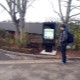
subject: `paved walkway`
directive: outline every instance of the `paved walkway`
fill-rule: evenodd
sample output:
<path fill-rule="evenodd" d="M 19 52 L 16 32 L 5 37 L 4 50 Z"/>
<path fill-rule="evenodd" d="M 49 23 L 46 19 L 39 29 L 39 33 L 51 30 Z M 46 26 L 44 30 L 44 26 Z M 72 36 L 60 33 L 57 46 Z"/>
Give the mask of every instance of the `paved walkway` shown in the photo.
<path fill-rule="evenodd" d="M 59 61 L 53 61 L 52 63 L 52 59 L 50 63 L 50 59 L 48 63 L 47 60 L 45 64 L 45 61 L 37 61 L 37 62 L 36 64 L 36 60 L 32 61 L 29 61 L 25 60 L 27 61 L 23 61 L 21 62 L 23 63 L 19 63 L 22 61 L 17 61 L 18 62 L 14 61 L 0 61 L 0 80 L 80 80 L 80 61 L 70 61 L 66 64 L 65 65 L 60 63 Z"/>
<path fill-rule="evenodd" d="M 26 55 L 22 53 L 18 53 L 16 54 L 15 52 L 11 52 L 0 50 L 0 80 L 80 80 L 80 61 L 78 60 L 68 60 L 67 64 L 62 64 L 60 59 L 55 59 L 51 58 L 51 55 L 49 60 L 49 55 L 47 59 L 47 56 L 45 60 L 44 56 L 43 58 L 37 58 L 41 56 L 42 57 L 41 55 L 37 56 L 32 55 L 28 55 L 24 56 Z"/>

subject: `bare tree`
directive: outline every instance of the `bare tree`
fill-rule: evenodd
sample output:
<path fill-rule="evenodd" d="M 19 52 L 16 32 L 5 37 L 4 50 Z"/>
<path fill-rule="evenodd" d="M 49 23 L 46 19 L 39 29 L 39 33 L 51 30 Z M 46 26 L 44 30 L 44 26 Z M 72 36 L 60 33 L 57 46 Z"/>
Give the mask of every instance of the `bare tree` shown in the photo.
<path fill-rule="evenodd" d="M 54 12 L 57 13 L 63 23 L 68 24 L 72 17 L 79 15 L 80 15 L 80 13 L 72 14 L 71 16 L 71 12 L 76 9 L 80 10 L 80 5 L 76 5 L 76 6 L 72 4 L 72 1 L 74 0 L 58 0 L 58 3 L 59 11 L 56 11 L 51 1 L 49 0 L 50 3 L 52 7 Z M 64 2 L 66 3 L 66 6 L 64 6 L 66 10 L 66 14 L 64 15 L 63 16 L 62 5 L 61 3 Z"/>
<path fill-rule="evenodd" d="M 10 15 L 13 22 L 15 26 L 16 32 L 15 36 L 16 42 L 18 45 L 21 43 L 23 44 L 24 42 L 25 37 L 24 39 L 25 35 L 24 37 L 25 31 L 25 16 L 27 8 L 29 8 L 31 5 L 35 0 L 6 0 L 6 2 L 8 6 L 9 10 L 6 8 L 6 6 L 0 3 L 0 6 L 4 8 L 8 13 Z M 30 1 L 30 5 L 27 6 L 27 5 Z M 18 17 L 19 15 L 19 19 Z M 18 16 L 17 17 L 17 15 L 18 15 Z"/>

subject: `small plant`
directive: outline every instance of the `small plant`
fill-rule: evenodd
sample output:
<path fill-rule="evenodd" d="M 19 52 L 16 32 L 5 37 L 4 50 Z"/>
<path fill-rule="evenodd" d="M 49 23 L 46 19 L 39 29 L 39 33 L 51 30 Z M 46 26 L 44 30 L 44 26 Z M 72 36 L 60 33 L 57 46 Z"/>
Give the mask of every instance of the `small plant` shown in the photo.
<path fill-rule="evenodd" d="M 6 32 L 5 39 L 6 42 L 10 44 L 14 44 L 15 42 L 14 36 L 10 33 L 8 32 Z"/>

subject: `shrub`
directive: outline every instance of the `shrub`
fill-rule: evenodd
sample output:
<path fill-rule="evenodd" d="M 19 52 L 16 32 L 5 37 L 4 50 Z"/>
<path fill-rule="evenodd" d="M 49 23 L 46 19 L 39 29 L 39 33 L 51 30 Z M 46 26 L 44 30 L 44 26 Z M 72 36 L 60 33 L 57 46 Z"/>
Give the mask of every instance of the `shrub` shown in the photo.
<path fill-rule="evenodd" d="M 10 44 L 14 44 L 15 42 L 14 36 L 10 33 L 8 32 L 6 32 L 5 37 L 5 41 Z"/>
<path fill-rule="evenodd" d="M 27 47 L 30 43 L 29 34 L 27 33 L 24 34 L 25 37 L 23 42 L 18 45 L 18 47 Z"/>
<path fill-rule="evenodd" d="M 79 47 L 80 49 L 80 25 L 76 24 L 72 25 L 70 25 L 69 30 L 73 33 L 75 38 L 74 44 L 78 50 Z"/>
<path fill-rule="evenodd" d="M 0 29 L 0 38 L 5 38 L 6 31 L 4 29 Z"/>

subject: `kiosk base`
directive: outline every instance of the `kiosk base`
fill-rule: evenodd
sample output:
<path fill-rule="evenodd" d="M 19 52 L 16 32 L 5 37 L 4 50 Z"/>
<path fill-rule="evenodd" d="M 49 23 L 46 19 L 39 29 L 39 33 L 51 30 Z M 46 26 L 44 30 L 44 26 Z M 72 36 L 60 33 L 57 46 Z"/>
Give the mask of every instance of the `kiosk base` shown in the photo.
<path fill-rule="evenodd" d="M 52 55 L 56 55 L 57 53 L 58 52 L 53 50 L 52 52 L 47 52 L 44 50 L 43 50 L 39 53 L 41 54 Z"/>
<path fill-rule="evenodd" d="M 48 52 L 52 52 L 52 48 L 54 47 L 47 45 L 45 47 L 45 51 Z"/>

